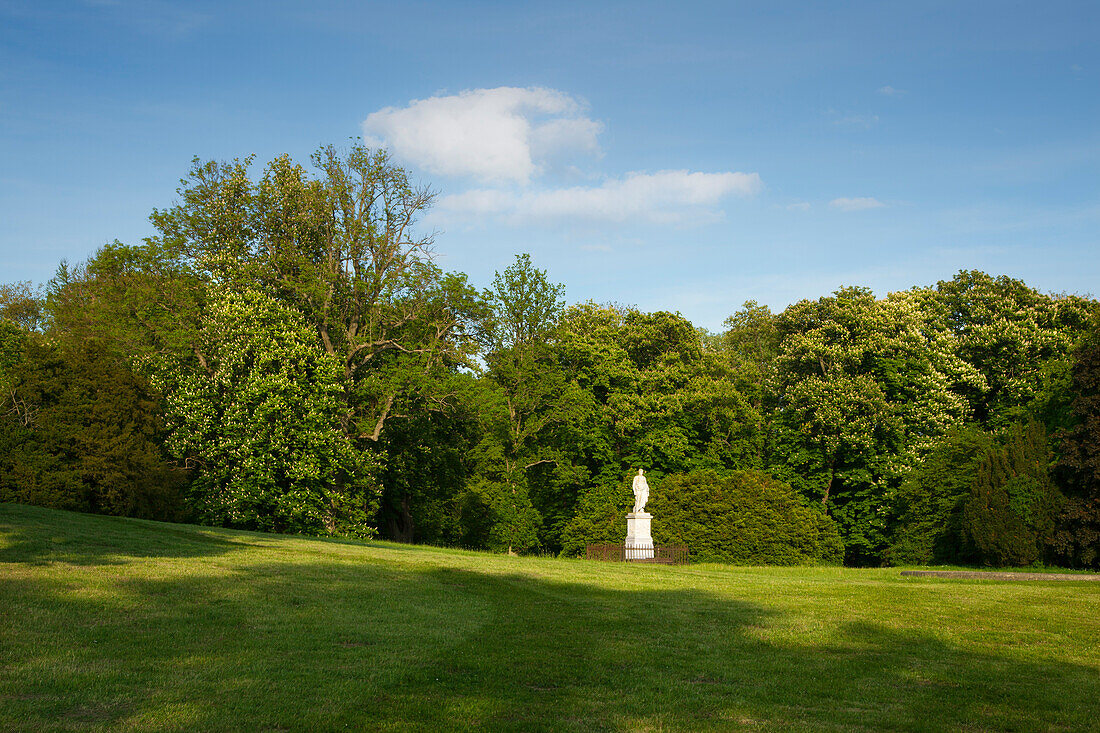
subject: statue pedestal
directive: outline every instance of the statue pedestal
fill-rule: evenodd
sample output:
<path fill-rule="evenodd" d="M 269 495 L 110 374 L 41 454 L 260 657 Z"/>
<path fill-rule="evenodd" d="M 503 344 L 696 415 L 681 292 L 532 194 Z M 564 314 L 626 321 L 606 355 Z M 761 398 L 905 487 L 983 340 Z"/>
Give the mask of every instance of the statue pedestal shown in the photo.
<path fill-rule="evenodd" d="M 654 555 L 653 542 L 651 535 L 651 514 L 645 512 L 627 513 L 627 535 L 624 543 L 626 560 L 652 559 Z"/>

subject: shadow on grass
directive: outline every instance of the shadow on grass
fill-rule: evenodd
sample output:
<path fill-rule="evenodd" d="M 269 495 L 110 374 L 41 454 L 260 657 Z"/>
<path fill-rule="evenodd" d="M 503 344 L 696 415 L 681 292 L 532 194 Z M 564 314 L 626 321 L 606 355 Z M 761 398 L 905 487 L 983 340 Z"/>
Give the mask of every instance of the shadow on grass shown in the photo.
<path fill-rule="evenodd" d="M 791 618 L 762 605 L 695 590 L 618 590 L 593 582 L 565 582 L 436 566 L 423 570 L 375 562 L 342 562 L 325 557 L 275 562 L 243 552 L 230 573 L 204 574 L 202 562 L 182 564 L 189 572 L 143 573 L 140 559 L 127 568 L 86 566 L 65 574 L 0 579 L 0 604 L 21 621 L 0 628 L 0 728 L 210 730 L 590 730 L 827 729 L 834 730 L 1087 729 L 1100 719 L 1100 679 L 1097 667 L 1029 658 L 1010 649 L 987 654 L 944 642 L 918 626 L 901 630 L 863 619 L 845 622 L 845 609 L 837 608 L 828 628 L 811 627 L 790 636 Z M 634 574 L 577 564 L 575 572 L 653 584 L 665 569 Z"/>
<path fill-rule="evenodd" d="M 195 557 L 217 555 L 248 545 L 203 530 L 197 527 L 101 515 L 94 515 L 13 504 L 0 504 L 0 561 L 36 565 L 60 562 L 78 565 L 123 564 L 127 559 L 162 557 Z"/>

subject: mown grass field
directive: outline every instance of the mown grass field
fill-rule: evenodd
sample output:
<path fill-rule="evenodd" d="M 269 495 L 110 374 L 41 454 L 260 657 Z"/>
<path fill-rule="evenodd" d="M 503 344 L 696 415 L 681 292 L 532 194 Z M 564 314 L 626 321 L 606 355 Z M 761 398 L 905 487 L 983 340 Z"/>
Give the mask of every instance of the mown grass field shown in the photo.
<path fill-rule="evenodd" d="M 576 730 L 1100 730 L 1100 583 L 902 578 L 897 569 L 661 567 L 515 557 L 388 544 L 316 540 L 83 515 L 0 504 L 0 730 Z"/>

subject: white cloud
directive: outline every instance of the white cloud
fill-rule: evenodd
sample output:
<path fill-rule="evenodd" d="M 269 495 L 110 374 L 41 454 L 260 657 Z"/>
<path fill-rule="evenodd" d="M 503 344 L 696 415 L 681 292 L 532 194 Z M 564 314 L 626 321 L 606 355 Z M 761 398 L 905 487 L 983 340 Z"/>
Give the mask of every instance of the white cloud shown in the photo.
<path fill-rule="evenodd" d="M 673 223 L 714 219 L 721 216 L 720 204 L 728 197 L 753 195 L 763 187 L 758 173 L 726 172 L 709 173 L 680 170 L 638 172 L 607 178 L 575 166 L 577 155 L 600 157 L 598 137 L 604 125 L 588 117 L 582 104 L 572 96 L 553 89 L 498 87 L 414 100 L 402 108 L 389 107 L 370 114 L 362 125 L 368 144 L 387 146 L 400 161 L 433 174 L 477 180 L 482 185 L 439 198 L 430 219 L 442 223 L 497 221 L 513 225 L 564 221 Z M 568 180 L 597 182 L 558 188 L 531 183 L 551 169 Z"/>
<path fill-rule="evenodd" d="M 785 208 L 789 211 L 801 211 L 805 212 L 810 210 L 811 206 L 810 202 L 798 202 L 789 204 Z"/>
<path fill-rule="evenodd" d="M 906 94 L 906 90 L 897 89 L 889 85 L 878 88 L 878 93 L 888 96 L 898 96 Z"/>
<path fill-rule="evenodd" d="M 464 91 L 458 94 L 412 101 L 403 108 L 388 107 L 370 114 L 362 125 L 369 144 L 388 146 L 398 158 L 433 173 L 448 176 L 471 176 L 483 182 L 506 182 L 526 184 L 553 159 L 578 153 L 596 155 L 600 152 L 597 137 L 603 125 L 584 116 L 582 105 L 574 98 L 560 91 L 542 88 L 499 87 Z"/>
<path fill-rule="evenodd" d="M 758 174 L 735 172 L 708 173 L 679 170 L 653 173 L 631 173 L 620 179 L 611 179 L 598 186 L 584 186 L 517 193 L 490 189 L 473 190 L 441 198 L 436 205 L 440 214 L 478 217 L 495 216 L 511 224 L 577 219 L 597 222 L 646 221 L 660 223 L 675 223 L 691 219 L 713 217 L 717 206 L 727 197 L 753 195 L 763 187 Z"/>
<path fill-rule="evenodd" d="M 886 205 L 872 197 L 842 198 L 834 199 L 828 203 L 830 207 L 846 212 L 852 212 L 884 207 Z"/>
<path fill-rule="evenodd" d="M 584 117 L 554 119 L 532 128 L 530 135 L 531 156 L 535 159 L 544 159 L 563 153 L 568 153 L 574 150 L 593 155 L 597 155 L 601 152 L 596 137 L 602 130 L 602 124 Z"/>

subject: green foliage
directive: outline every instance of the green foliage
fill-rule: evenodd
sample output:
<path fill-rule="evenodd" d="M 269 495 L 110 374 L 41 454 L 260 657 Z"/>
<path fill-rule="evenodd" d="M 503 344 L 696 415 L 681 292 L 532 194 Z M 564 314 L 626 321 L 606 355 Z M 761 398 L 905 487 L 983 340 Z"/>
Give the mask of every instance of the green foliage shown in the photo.
<path fill-rule="evenodd" d="M 1070 425 L 1059 432 L 1062 456 L 1058 472 L 1063 476 L 1067 500 L 1060 516 L 1054 542 L 1056 551 L 1062 560 L 1073 565 L 1100 567 L 1100 315 L 1097 315 L 1073 355 L 1070 383 L 1066 392 L 1069 404 Z"/>
<path fill-rule="evenodd" d="M 358 143 L 342 153 L 330 146 L 319 149 L 311 159 L 317 172 L 314 177 L 285 155 L 270 162 L 256 184 L 248 176 L 251 159 L 223 164 L 197 161 L 179 191 L 181 203 L 150 217 L 160 233 L 147 246 L 161 250 L 202 280 L 219 286 L 242 278 L 299 313 L 313 329 L 316 347 L 342 364 L 347 417 L 342 423 L 348 438 L 360 448 L 378 442 L 395 405 L 413 393 L 432 400 L 435 380 L 468 362 L 474 347 L 474 323 L 486 315 L 484 304 L 461 275 L 445 275 L 431 263 L 432 236 L 416 236 L 416 220 L 428 209 L 435 195 L 428 189 L 411 184 L 405 171 L 391 164 L 384 151 L 372 151 Z"/>
<path fill-rule="evenodd" d="M 993 438 L 975 425 L 952 429 L 921 463 L 905 477 L 895 499 L 898 514 L 890 546 L 884 556 L 891 564 L 941 564 L 964 563 L 973 559 L 963 525 L 963 509 L 978 476 L 979 466 L 993 447 Z"/>
<path fill-rule="evenodd" d="M 472 545 L 475 537 L 482 542 L 479 546 L 498 552 L 520 552 L 532 549 L 539 545 L 540 514 L 532 505 L 527 487 L 524 483 L 495 481 L 483 478 L 472 480 L 460 500 L 463 512 L 465 544 Z M 489 521 L 479 521 L 471 513 L 480 507 Z"/>
<path fill-rule="evenodd" d="M 1046 549 L 1053 539 L 1055 518 L 1061 509 L 1063 498 L 1051 480 L 1050 471 L 1052 457 L 1045 430 L 1037 421 L 1012 425 L 1004 445 L 989 448 L 978 464 L 977 474 L 963 513 L 965 529 L 976 551 L 976 559 L 986 564 L 996 566 L 1024 566 L 1043 560 Z"/>
<path fill-rule="evenodd" d="M 355 143 L 348 149 L 320 148 L 307 169 L 284 154 L 253 176 L 251 158 L 224 163 L 195 161 L 174 205 L 150 215 L 157 234 L 139 245 L 107 244 L 82 266 L 61 265 L 44 293 L 25 282 L 0 286 L 0 397 L 8 406 L 4 431 L 9 484 L 51 503 L 130 513 L 165 511 L 138 507 L 145 478 L 112 479 L 104 468 L 77 471 L 69 430 L 147 478 L 162 468 L 160 418 L 171 421 L 171 450 L 196 471 L 190 496 L 204 521 L 285 531 L 370 533 L 377 528 L 392 539 L 518 550 L 536 547 L 575 554 L 592 539 L 619 539 L 623 480 L 642 466 L 655 478 L 701 471 L 765 471 L 836 522 L 850 563 L 1060 558 L 1075 565 L 1100 563 L 1100 441 L 1096 335 L 1072 351 L 1099 306 L 1093 299 L 1042 294 L 1017 280 L 971 271 L 935 285 L 876 298 L 867 288 L 844 287 L 829 297 L 796 303 L 778 315 L 750 300 L 727 320 L 723 334 L 703 333 L 677 313 L 586 303 L 565 307 L 562 288 L 522 253 L 479 294 L 461 273 L 444 273 L 432 263 L 433 237 L 416 231 L 435 195 L 380 152 Z M 137 394 L 141 441 L 107 450 L 120 416 L 70 393 L 92 368 L 124 394 Z M 999 449 L 979 432 L 1001 432 L 1036 416 L 1057 439 L 1053 458 L 1017 429 Z M 1022 466 L 1017 454 L 1057 463 L 1064 502 L 1046 472 Z M 31 419 L 41 414 L 60 426 L 52 433 Z M 108 499 L 111 480 L 128 499 Z M 96 350 L 85 367 L 76 362 L 86 349 Z"/>
<path fill-rule="evenodd" d="M 459 367 L 470 363 L 478 321 L 486 315 L 486 306 L 462 275 L 441 273 L 430 261 L 432 237 L 417 237 L 413 227 L 434 198 L 431 190 L 411 185 L 405 172 L 389 163 L 385 154 L 356 145 L 343 154 L 328 146 L 314 154 L 312 174 L 283 155 L 268 164 L 257 182 L 249 178 L 250 159 L 221 163 L 196 161 L 181 184 L 178 204 L 150 216 L 158 234 L 138 247 L 113 243 L 102 248 L 86 265 L 70 268 L 63 263 L 48 290 L 54 337 L 71 345 L 93 337 L 158 382 L 174 412 L 174 449 L 200 467 L 193 496 L 207 521 L 308 531 L 367 531 L 377 505 L 376 466 L 388 419 L 403 419 L 413 408 L 415 422 L 427 408 L 447 411 L 451 397 L 443 386 Z M 251 306 L 287 318 L 297 343 L 241 335 L 249 326 L 241 314 Z M 250 302 L 228 321 L 240 321 L 238 332 L 227 331 L 226 298 L 247 298 Z M 286 406 L 295 425 L 282 432 L 261 422 Z M 245 342 L 245 353 L 234 353 L 234 341 Z M 315 369 L 324 374 L 319 384 L 310 384 Z"/>
<path fill-rule="evenodd" d="M 0 319 L 0 399 L 6 399 L 11 393 L 15 367 L 23 361 L 24 357 L 23 353 L 28 341 L 28 333 L 13 322 Z"/>
<path fill-rule="evenodd" d="M 578 553 L 594 537 L 602 538 L 613 526 L 615 535 L 621 534 L 622 513 L 610 515 L 608 497 L 620 490 L 623 479 L 642 465 L 654 476 L 700 468 L 760 467 L 764 456 L 761 404 L 752 404 L 739 387 L 749 383 L 728 350 L 704 337 L 683 317 L 670 313 L 643 313 L 633 309 L 587 303 L 570 307 L 548 340 L 547 357 L 568 383 L 569 420 L 559 420 L 544 436 L 541 458 L 553 458 L 534 467 L 530 474 L 533 500 L 541 508 L 550 494 L 560 496 L 557 512 L 544 514 L 567 555 Z"/>
<path fill-rule="evenodd" d="M 550 282 L 545 271 L 533 267 L 529 253 L 516 255 L 515 260 L 505 271 L 496 273 L 488 297 L 494 309 L 494 315 L 486 329 L 490 337 L 489 350 L 521 347 L 540 341 L 556 325 L 564 305 L 564 286 Z"/>
<path fill-rule="evenodd" d="M 714 347 L 704 348 L 700 334 L 680 315 L 662 312 L 649 314 L 611 306 L 604 307 L 589 303 L 570 307 L 553 344 L 560 360 L 582 390 L 589 394 L 593 406 L 590 473 L 604 481 L 617 481 L 641 465 L 658 473 L 684 471 L 696 468 L 757 467 L 763 455 L 760 412 L 738 389 L 739 372 L 726 353 Z"/>
<path fill-rule="evenodd" d="M 807 507 L 790 487 L 761 472 L 751 471 L 718 472 L 703 470 L 669 476 L 653 486 L 648 510 L 653 514 L 653 540 L 659 544 L 687 545 L 694 560 L 755 564 L 790 565 L 812 563 L 839 563 L 843 558 L 843 548 L 836 524 L 820 511 Z"/>
<path fill-rule="evenodd" d="M 313 333 L 300 314 L 255 290 L 211 292 L 209 314 L 202 340 L 209 370 L 183 375 L 168 400 L 171 431 L 168 446 L 177 457 L 198 468 L 191 490 L 191 501 L 199 518 L 206 523 L 283 532 L 355 534 L 369 536 L 380 493 L 375 479 L 376 461 L 372 454 L 356 452 L 340 427 L 342 389 L 341 364 L 315 348 Z"/>
<path fill-rule="evenodd" d="M 35 287 L 29 280 L 15 283 L 0 284 L 0 322 L 8 321 L 27 331 L 38 331 L 43 330 L 47 323 L 47 318 L 44 303 L 44 295 L 42 287 Z"/>
<path fill-rule="evenodd" d="M 0 323 L 0 381 L 7 387 L 0 399 L 0 501 L 11 501 L 57 508 L 157 519 L 178 519 L 184 516 L 180 492 L 185 475 L 169 464 L 161 446 L 163 430 L 158 397 L 145 381 L 120 364 L 97 342 L 91 341 L 65 352 L 33 333 L 13 333 L 10 324 Z"/>
<path fill-rule="evenodd" d="M 86 264 L 71 267 L 63 261 L 48 286 L 47 307 L 52 322 L 51 336 L 64 343 L 75 344 L 88 339 L 98 339 L 121 358 L 134 363 L 141 372 L 162 373 L 179 364 L 201 363 L 203 357 L 198 340 L 205 303 L 206 290 L 201 279 L 188 262 L 177 259 L 154 240 L 140 246 L 129 246 L 116 241 L 101 247 Z"/>
<path fill-rule="evenodd" d="M 1058 296 L 1042 294 L 1018 280 L 1004 276 L 993 277 L 978 271 L 961 271 L 951 280 L 937 283 L 933 300 L 939 313 L 940 327 L 954 336 L 957 355 L 980 373 L 983 379 L 959 384 L 955 389 L 969 401 L 973 417 L 987 428 L 999 429 L 1026 417 L 1026 407 L 1038 394 L 1046 364 L 1051 360 L 1067 357 L 1076 339 L 1097 309 L 1097 302 L 1076 296 Z"/>
<path fill-rule="evenodd" d="M 820 501 L 840 525 L 850 562 L 878 562 L 888 540 L 886 522 L 893 495 L 905 474 L 919 463 L 943 433 L 966 416 L 967 403 L 953 388 L 981 378 L 956 355 L 950 335 L 934 328 L 936 312 L 929 304 L 930 295 L 922 290 L 896 293 L 877 301 L 867 289 L 843 288 L 832 297 L 792 304 L 779 319 L 780 347 L 776 385 L 778 405 L 776 463 L 780 465 L 779 476 L 790 481 L 806 496 Z"/>
<path fill-rule="evenodd" d="M 584 395 L 569 379 L 546 341 L 557 327 L 562 307 L 562 286 L 551 283 L 545 272 L 534 268 L 528 255 L 517 255 L 515 262 L 503 272 L 498 272 L 486 297 L 493 311 L 484 328 L 486 383 L 478 398 L 483 437 L 475 449 L 474 473 L 469 490 L 491 510 L 494 523 L 488 545 L 497 549 L 528 549 L 537 545 L 559 546 L 562 528 L 572 515 L 579 487 L 587 477 L 584 468 L 574 464 L 572 445 L 586 408 Z"/>
<path fill-rule="evenodd" d="M 776 375 L 776 360 L 779 354 L 781 340 L 777 318 L 767 306 L 761 306 L 754 301 L 747 301 L 735 314 L 726 319 L 724 324 L 727 330 L 713 341 L 713 347 L 723 355 L 733 373 L 737 391 L 745 396 L 756 412 L 756 420 L 760 422 L 764 419 L 762 413 L 769 399 L 769 388 Z"/>
<path fill-rule="evenodd" d="M 431 405 L 420 399 L 409 400 L 401 406 L 402 418 L 389 420 L 383 441 L 384 463 L 380 479 L 383 491 L 378 517 L 378 528 L 385 538 L 405 542 L 486 547 L 487 533 L 481 530 L 477 514 L 487 519 L 488 507 L 476 508 L 473 503 L 463 503 L 460 497 L 472 468 L 472 450 L 481 438 L 472 394 L 481 387 L 471 374 L 458 374 L 437 388 L 456 396 L 451 406 L 445 409 L 437 404 Z"/>
<path fill-rule="evenodd" d="M 625 514 L 631 510 L 634 500 L 630 479 L 623 480 L 599 485 L 584 493 L 578 503 L 577 510 L 563 532 L 561 556 L 572 557 L 584 555 L 588 544 L 608 544 L 621 543 L 625 537 L 626 529 Z"/>

